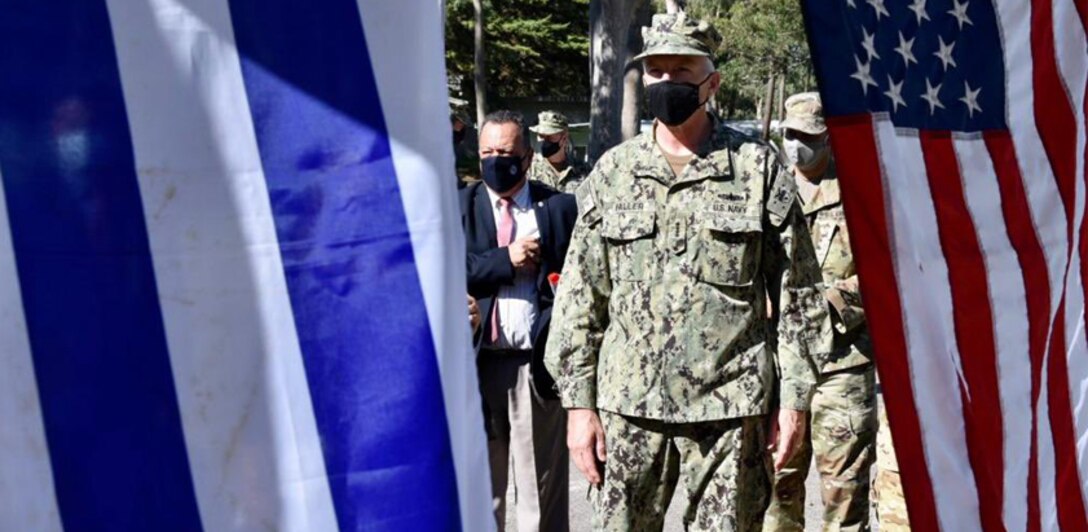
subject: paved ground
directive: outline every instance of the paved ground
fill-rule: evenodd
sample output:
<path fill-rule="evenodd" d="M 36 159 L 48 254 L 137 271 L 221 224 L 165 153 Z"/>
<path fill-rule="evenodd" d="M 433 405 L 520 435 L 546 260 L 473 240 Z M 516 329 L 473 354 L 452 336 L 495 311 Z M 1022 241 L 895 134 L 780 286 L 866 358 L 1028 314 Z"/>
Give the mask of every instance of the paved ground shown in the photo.
<path fill-rule="evenodd" d="M 591 532 L 591 522 L 592 510 L 585 496 L 588 484 L 571 462 L 571 484 L 570 488 L 571 498 L 571 532 Z M 819 478 L 812 473 L 807 482 L 806 523 L 807 532 L 819 532 L 822 506 L 819 498 Z M 678 501 L 682 499 L 677 492 L 667 515 L 666 520 L 665 532 L 682 532 L 683 529 Z M 507 515 L 506 532 L 517 532 L 516 520 L 514 514 L 513 489 L 508 491 L 507 502 Z"/>

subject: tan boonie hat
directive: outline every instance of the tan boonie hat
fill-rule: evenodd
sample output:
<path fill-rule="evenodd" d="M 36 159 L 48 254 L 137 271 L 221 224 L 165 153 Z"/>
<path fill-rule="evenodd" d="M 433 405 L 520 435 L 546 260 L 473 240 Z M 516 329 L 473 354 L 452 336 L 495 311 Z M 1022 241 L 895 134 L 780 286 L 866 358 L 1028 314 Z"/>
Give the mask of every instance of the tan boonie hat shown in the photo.
<path fill-rule="evenodd" d="M 556 111 L 544 111 L 538 114 L 538 124 L 529 128 L 533 133 L 541 135 L 551 135 L 564 132 L 568 129 L 568 120 L 564 115 Z"/>
<path fill-rule="evenodd" d="M 782 124 L 783 128 L 802 132 L 807 134 L 818 135 L 827 131 L 823 114 L 822 104 L 818 92 L 806 92 L 790 96 L 785 103 L 786 118 Z"/>
<path fill-rule="evenodd" d="M 653 16 L 651 26 L 642 28 L 642 35 L 644 43 L 643 52 L 634 58 L 640 60 L 652 55 L 681 55 L 713 57 L 721 42 L 721 37 L 717 30 L 706 21 L 688 18 L 684 12 L 674 14 L 658 14 Z"/>

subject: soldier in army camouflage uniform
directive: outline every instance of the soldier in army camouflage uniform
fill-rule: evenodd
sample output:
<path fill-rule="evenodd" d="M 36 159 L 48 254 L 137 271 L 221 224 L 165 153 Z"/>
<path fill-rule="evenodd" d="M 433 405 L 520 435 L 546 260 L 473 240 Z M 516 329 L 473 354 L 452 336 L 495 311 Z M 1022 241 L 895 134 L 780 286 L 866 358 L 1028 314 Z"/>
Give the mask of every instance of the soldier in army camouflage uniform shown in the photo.
<path fill-rule="evenodd" d="M 876 474 L 872 488 L 872 495 L 875 502 L 877 520 L 880 532 L 910 532 L 909 520 L 898 466 L 884 405 L 882 401 L 879 407 L 879 426 L 876 447 Z"/>
<path fill-rule="evenodd" d="M 805 482 L 813 456 L 821 478 L 825 530 L 859 531 L 869 529 L 869 473 L 874 457 L 873 445 L 876 430 L 875 379 L 871 342 L 865 324 L 854 263 L 840 196 L 840 191 L 818 93 L 802 93 L 787 98 L 784 128 L 784 150 L 794 172 L 800 201 L 822 269 L 825 292 L 834 327 L 833 347 L 829 355 L 816 360 L 819 377 L 810 413 L 811 430 L 798 453 L 775 477 L 773 496 L 764 526 L 765 531 L 804 531 Z"/>
<path fill-rule="evenodd" d="M 538 114 L 538 125 L 528 128 L 536 134 L 542 151 L 534 155 L 528 174 L 529 179 L 538 181 L 564 192 L 573 194 L 588 172 L 584 165 L 574 160 L 573 147 L 570 140 L 568 122 L 565 116 L 555 111 L 545 111 Z"/>
<path fill-rule="evenodd" d="M 576 466 L 596 489 L 593 498 L 596 530 L 660 530 L 677 483 L 683 477 L 687 496 L 683 520 L 688 530 L 759 530 L 770 493 L 771 450 L 776 468 L 784 464 L 803 435 L 815 381 L 814 357 L 830 351 L 831 325 L 820 286 L 822 279 L 804 217 L 797 204 L 795 184 L 765 145 L 730 130 L 702 107 L 721 84 L 710 57 L 721 39 L 708 24 L 677 15 L 655 15 L 652 27 L 644 29 L 644 59 L 649 107 L 657 119 L 653 130 L 628 141 L 605 154 L 578 191 L 580 212 L 559 286 L 545 361 L 569 413 L 567 443 Z M 768 319 L 766 290 L 773 292 L 779 317 L 776 335 Z"/>

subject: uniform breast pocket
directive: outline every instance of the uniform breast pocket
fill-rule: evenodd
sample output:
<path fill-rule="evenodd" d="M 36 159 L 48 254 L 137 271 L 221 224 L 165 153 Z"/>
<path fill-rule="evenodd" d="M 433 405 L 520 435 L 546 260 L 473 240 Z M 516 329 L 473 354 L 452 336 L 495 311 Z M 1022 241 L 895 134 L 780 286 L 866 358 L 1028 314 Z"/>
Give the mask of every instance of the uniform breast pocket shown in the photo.
<path fill-rule="evenodd" d="M 758 270 L 760 245 L 761 225 L 758 220 L 754 220 L 723 215 L 719 213 L 704 215 L 701 229 L 698 239 L 698 255 L 696 259 L 696 270 L 701 281 L 714 284 L 733 286 L 746 286 L 752 283 Z"/>
<path fill-rule="evenodd" d="M 625 211 L 606 213 L 602 218 L 602 234 L 607 240 L 610 277 L 614 281 L 638 281 L 650 279 L 654 263 L 653 248 L 653 239 L 656 227 L 655 215 L 653 211 Z"/>
<path fill-rule="evenodd" d="M 849 233 L 847 226 L 845 221 L 840 221 L 837 225 L 836 233 L 833 244 L 836 254 L 834 259 L 850 265 L 845 275 L 853 275 L 853 257 Z"/>
<path fill-rule="evenodd" d="M 833 220 L 828 218 L 818 218 L 812 226 L 811 230 L 816 248 L 817 259 L 822 266 L 825 263 L 833 249 L 835 244 L 834 240 L 838 231 L 837 223 Z"/>
<path fill-rule="evenodd" d="M 835 278 L 844 278 L 854 274 L 854 266 L 848 233 L 845 222 L 828 221 L 823 229 L 824 233 L 822 241 L 826 241 L 826 244 L 817 249 L 818 256 L 823 272 Z"/>

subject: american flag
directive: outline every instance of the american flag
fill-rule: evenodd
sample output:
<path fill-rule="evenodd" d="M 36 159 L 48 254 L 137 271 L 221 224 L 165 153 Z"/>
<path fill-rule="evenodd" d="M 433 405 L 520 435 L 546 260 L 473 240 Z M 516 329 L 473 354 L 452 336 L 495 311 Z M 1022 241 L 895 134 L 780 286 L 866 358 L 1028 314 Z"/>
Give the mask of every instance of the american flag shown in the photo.
<path fill-rule="evenodd" d="M 1037 0 L 804 0 L 805 19 L 841 179 L 846 210 L 912 525 L 917 530 L 1087 530 L 1084 481 L 1088 479 L 1088 347 L 1084 336 L 1088 241 L 1085 213 L 1085 133 L 1088 2 Z"/>

